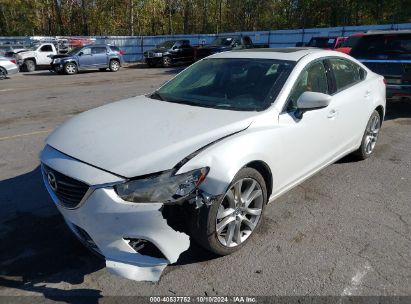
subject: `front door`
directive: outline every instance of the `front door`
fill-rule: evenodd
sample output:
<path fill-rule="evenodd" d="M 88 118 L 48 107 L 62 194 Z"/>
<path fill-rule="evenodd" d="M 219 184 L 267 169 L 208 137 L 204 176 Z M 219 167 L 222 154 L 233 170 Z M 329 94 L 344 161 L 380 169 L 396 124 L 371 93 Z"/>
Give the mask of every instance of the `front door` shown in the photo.
<path fill-rule="evenodd" d="M 334 116 L 333 100 L 324 108 L 306 111 L 301 119 L 296 118 L 297 104 L 298 98 L 306 91 L 318 92 L 328 94 L 330 89 L 329 82 L 327 78 L 326 71 L 323 61 L 319 60 L 311 64 L 303 70 L 290 94 L 287 102 L 282 112 L 279 116 L 279 128 L 278 132 L 282 132 L 277 148 L 280 149 L 279 154 L 284 156 L 284 160 L 288 160 L 275 165 L 278 169 L 276 181 L 276 192 L 293 185 L 302 178 L 307 176 L 313 171 L 318 169 L 330 161 L 336 153 L 336 144 L 338 141 L 338 135 L 336 131 L 336 120 L 339 117 Z"/>
<path fill-rule="evenodd" d="M 91 51 L 91 47 L 84 47 L 78 54 L 78 59 L 80 68 L 89 68 L 93 66 L 93 56 Z"/>
<path fill-rule="evenodd" d="M 37 64 L 42 65 L 47 65 L 51 64 L 52 60 L 50 57 L 47 56 L 55 55 L 54 49 L 52 44 L 44 44 L 39 50 L 37 53 Z"/>

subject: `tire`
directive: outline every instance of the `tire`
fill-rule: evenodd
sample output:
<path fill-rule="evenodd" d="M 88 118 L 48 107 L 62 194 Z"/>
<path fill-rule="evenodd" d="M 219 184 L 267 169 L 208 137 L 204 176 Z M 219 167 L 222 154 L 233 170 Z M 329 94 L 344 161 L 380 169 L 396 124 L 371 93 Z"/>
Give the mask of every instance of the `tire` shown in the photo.
<path fill-rule="evenodd" d="M 24 67 L 25 71 L 30 72 L 34 72 L 36 69 L 36 65 L 34 61 L 34 60 L 29 59 L 24 61 Z"/>
<path fill-rule="evenodd" d="M 76 64 L 77 63 L 71 62 L 69 62 L 64 65 L 64 70 L 65 74 L 69 75 L 73 75 L 77 73 L 78 72 L 78 68 Z"/>
<path fill-rule="evenodd" d="M 7 71 L 2 67 L 0 67 L 0 80 L 4 80 L 7 76 Z"/>
<path fill-rule="evenodd" d="M 164 56 L 162 59 L 162 66 L 164 67 L 168 67 L 172 66 L 172 61 L 171 57 L 168 56 Z"/>
<path fill-rule="evenodd" d="M 381 118 L 378 112 L 375 109 L 368 122 L 362 138 L 361 144 L 358 150 L 353 153 L 359 160 L 364 160 L 368 158 L 373 154 L 378 138 L 381 126 Z"/>
<path fill-rule="evenodd" d="M 117 72 L 120 68 L 120 62 L 118 60 L 114 59 L 112 59 L 109 64 L 109 68 L 111 72 Z"/>
<path fill-rule="evenodd" d="M 219 201 L 209 206 L 204 206 L 194 211 L 194 216 L 191 217 L 190 232 L 194 240 L 206 249 L 218 255 L 228 255 L 238 250 L 243 247 L 254 233 L 261 225 L 264 209 L 267 202 L 267 190 L 265 182 L 260 173 L 254 169 L 246 167 L 238 172 L 234 178 L 227 191 Z M 248 206 L 249 208 L 245 207 L 246 201 L 241 198 L 239 202 L 235 197 L 238 197 L 236 189 L 241 189 L 241 197 L 247 195 L 247 191 L 252 189 L 248 196 L 250 198 L 255 196 Z M 245 210 L 253 211 L 253 214 L 248 214 Z"/>

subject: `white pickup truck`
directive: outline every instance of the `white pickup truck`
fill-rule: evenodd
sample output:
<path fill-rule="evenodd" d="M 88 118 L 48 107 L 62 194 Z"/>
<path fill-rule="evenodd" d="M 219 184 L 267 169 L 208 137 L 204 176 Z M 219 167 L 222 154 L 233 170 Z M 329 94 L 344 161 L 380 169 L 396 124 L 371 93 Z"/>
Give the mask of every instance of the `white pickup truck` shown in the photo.
<path fill-rule="evenodd" d="M 34 46 L 28 49 L 28 51 L 18 53 L 16 56 L 17 61 L 21 69 L 30 72 L 35 71 L 37 66 L 46 66 L 50 65 L 52 60 L 50 57 L 53 55 L 57 55 L 58 51 L 53 43 L 43 43 Z"/>

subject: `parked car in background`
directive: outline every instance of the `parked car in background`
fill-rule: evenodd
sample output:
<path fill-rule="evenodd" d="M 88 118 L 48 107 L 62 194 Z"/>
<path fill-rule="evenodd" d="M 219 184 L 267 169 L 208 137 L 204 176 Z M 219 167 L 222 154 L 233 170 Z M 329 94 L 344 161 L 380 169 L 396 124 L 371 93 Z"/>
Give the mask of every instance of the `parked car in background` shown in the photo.
<path fill-rule="evenodd" d="M 87 246 L 103 255 L 110 271 L 134 280 L 157 281 L 165 266 L 178 260 L 180 255 L 190 247 L 190 241 L 195 240 L 207 250 L 219 255 L 229 255 L 247 244 L 261 223 L 266 205 L 330 164 L 353 151 L 359 159 L 369 158 L 374 152 L 385 111 L 385 86 L 382 78 L 351 57 L 341 53 L 311 48 L 285 48 L 266 50 L 242 50 L 215 54 L 192 65 L 152 93 L 109 104 L 83 113 L 64 123 L 49 136 L 40 157 L 44 184 L 70 229 Z"/>
<path fill-rule="evenodd" d="M 312 37 L 308 43 L 307 42 L 306 46 L 311 47 L 315 47 L 325 49 L 329 49 L 333 50 L 340 47 L 347 38 L 348 37 L 328 36 L 315 36 L 317 37 Z"/>
<path fill-rule="evenodd" d="M 17 64 L 15 59 L 8 58 L 6 57 L 1 57 L 0 55 L 0 80 L 2 80 L 9 76 L 10 76 L 19 72 L 19 68 Z"/>
<path fill-rule="evenodd" d="M 147 65 L 151 67 L 159 66 L 168 67 L 175 63 L 182 62 L 190 63 L 194 61 L 195 48 L 190 45 L 190 40 L 168 40 L 156 46 L 156 48 L 148 51 L 144 52 L 144 58 Z"/>
<path fill-rule="evenodd" d="M 58 54 L 56 47 L 53 43 L 42 43 L 31 46 L 27 51 L 23 51 L 16 54 L 17 63 L 19 64 L 20 68 L 24 71 L 30 72 L 34 71 L 39 67 L 43 66 L 43 67 L 51 65 L 51 56 Z"/>
<path fill-rule="evenodd" d="M 346 54 L 350 54 L 351 50 L 353 47 L 353 46 L 357 44 L 360 39 L 364 34 L 365 33 L 355 33 L 347 38 L 342 44 L 341 47 L 336 48 L 335 50 Z"/>
<path fill-rule="evenodd" d="M 0 56 L 7 57 L 15 57 L 16 54 L 20 52 L 27 51 L 27 48 L 26 48 L 22 46 L 14 46 L 8 45 L 10 46 L 4 45 L 0 45 Z"/>
<path fill-rule="evenodd" d="M 222 37 L 217 37 L 211 44 L 204 46 L 198 47 L 196 54 L 196 60 L 198 60 L 213 54 L 233 50 L 245 49 L 249 49 L 254 48 L 253 42 L 249 36 L 226 36 Z"/>
<path fill-rule="evenodd" d="M 368 32 L 359 37 L 358 41 L 351 49 L 350 55 L 359 60 L 370 69 L 379 74 L 385 77 L 387 92 L 387 98 L 395 100 L 402 99 L 406 99 L 411 100 L 411 30 L 405 30 L 403 31 L 388 31 Z"/>
<path fill-rule="evenodd" d="M 123 57 L 117 46 L 103 44 L 97 45 L 90 45 L 74 49 L 66 54 L 56 55 L 52 56 L 51 70 L 58 73 L 62 74 L 64 73 L 70 75 L 75 74 L 79 71 L 83 70 L 98 69 L 102 71 L 109 69 L 113 72 L 117 72 L 124 63 Z"/>

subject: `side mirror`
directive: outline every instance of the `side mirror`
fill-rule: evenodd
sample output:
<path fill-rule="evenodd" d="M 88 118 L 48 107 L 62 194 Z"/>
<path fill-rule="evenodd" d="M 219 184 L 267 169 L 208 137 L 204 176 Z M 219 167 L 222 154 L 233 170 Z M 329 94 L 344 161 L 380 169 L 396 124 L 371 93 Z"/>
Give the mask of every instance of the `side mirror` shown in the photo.
<path fill-rule="evenodd" d="M 78 55 L 78 56 L 82 56 L 83 54 L 83 52 L 79 52 Z"/>
<path fill-rule="evenodd" d="M 331 96 L 329 95 L 317 92 L 306 91 L 298 98 L 297 103 L 297 110 L 295 115 L 300 120 L 303 116 L 304 112 L 311 110 L 313 110 L 323 108 L 328 106 L 331 101 Z"/>

